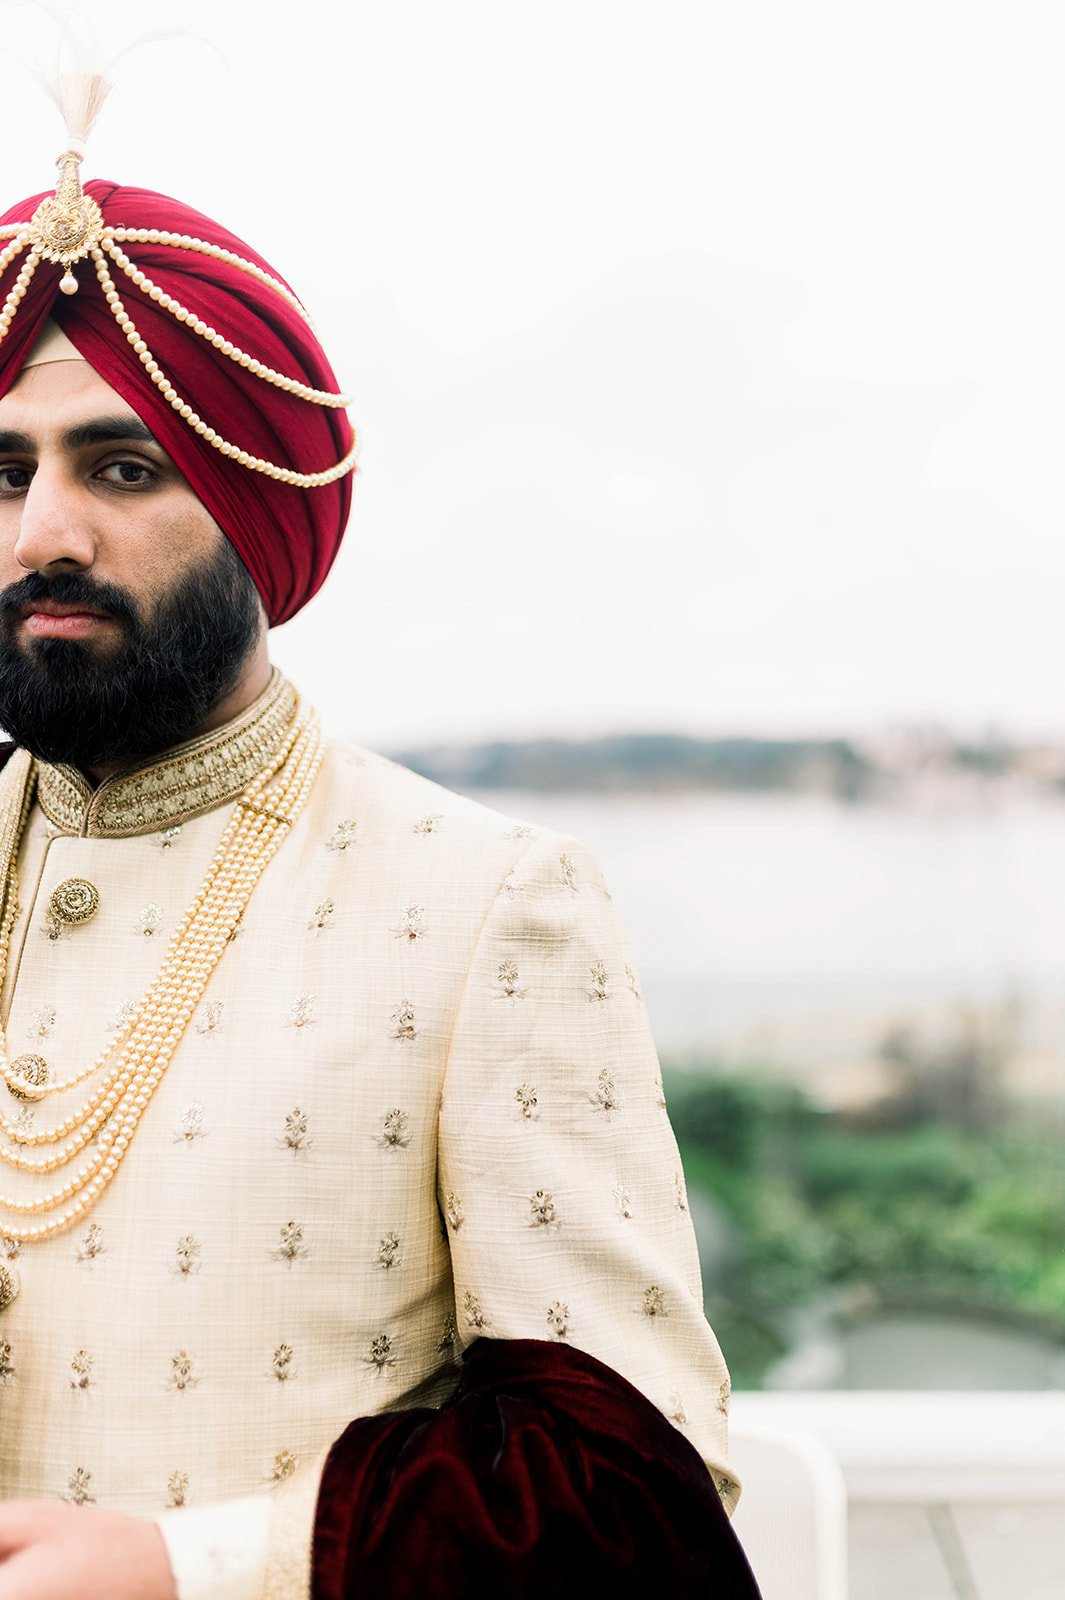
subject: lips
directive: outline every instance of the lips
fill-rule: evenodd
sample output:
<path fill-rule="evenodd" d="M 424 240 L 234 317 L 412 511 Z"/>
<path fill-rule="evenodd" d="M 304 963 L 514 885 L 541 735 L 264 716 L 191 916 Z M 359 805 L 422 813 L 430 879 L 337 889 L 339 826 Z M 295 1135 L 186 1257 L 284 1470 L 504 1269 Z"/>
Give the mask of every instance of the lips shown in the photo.
<path fill-rule="evenodd" d="M 20 608 L 20 615 L 25 621 L 35 616 L 61 618 L 79 616 L 103 620 L 109 614 L 81 604 L 66 604 L 50 601 L 44 601 L 25 605 Z"/>
<path fill-rule="evenodd" d="M 110 620 L 108 614 L 76 604 L 42 601 L 19 608 L 24 628 L 29 636 L 40 639 L 87 639 L 103 629 Z"/>

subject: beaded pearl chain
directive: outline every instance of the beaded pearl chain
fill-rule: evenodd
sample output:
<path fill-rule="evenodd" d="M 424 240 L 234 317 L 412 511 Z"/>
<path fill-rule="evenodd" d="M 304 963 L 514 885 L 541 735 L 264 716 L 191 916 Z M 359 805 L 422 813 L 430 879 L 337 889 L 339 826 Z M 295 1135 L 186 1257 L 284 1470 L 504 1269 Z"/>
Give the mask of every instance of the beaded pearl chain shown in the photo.
<path fill-rule="evenodd" d="M 64 1231 L 88 1212 L 115 1177 L 140 1121 L 167 1069 L 227 945 L 234 937 L 257 883 L 307 801 L 322 759 L 323 745 L 314 713 L 299 709 L 276 757 L 242 792 L 227 823 L 205 877 L 180 922 L 157 975 L 130 1020 L 120 1028 L 91 1065 L 56 1085 L 36 1086 L 20 1075 L 8 1058 L 6 1036 L 0 1027 L 0 1073 L 9 1086 L 28 1098 L 70 1089 L 101 1070 L 106 1076 L 76 1111 L 46 1131 L 23 1130 L 0 1114 L 0 1130 L 11 1143 L 0 1147 L 0 1162 L 14 1169 L 44 1173 L 66 1168 L 95 1137 L 94 1151 L 59 1186 L 29 1201 L 0 1194 L 0 1238 L 30 1244 Z M 0 986 L 6 972 L 13 924 L 17 913 L 17 853 L 32 795 L 29 768 L 0 819 L 0 865 L 6 860 L 6 889 L 0 923 Z M 51 1147 L 42 1157 L 23 1154 L 32 1147 Z M 43 1219 L 22 1224 L 20 1216 Z"/>
<path fill-rule="evenodd" d="M 345 475 L 354 466 L 358 450 L 358 443 L 336 466 L 320 472 L 301 473 L 254 456 L 227 441 L 203 420 L 177 391 L 155 359 L 125 308 L 108 269 L 103 248 L 97 246 L 92 252 L 98 278 L 107 303 L 118 325 L 140 360 L 151 380 L 181 417 L 212 446 L 241 465 L 298 488 L 311 488 L 323 486 Z M 203 336 L 221 337 L 204 323 L 198 321 L 193 324 L 194 333 L 203 328 Z M 342 404 L 345 396 L 327 396 L 317 404 Z M 295 381 L 274 373 L 280 387 L 291 385 Z M 254 362 L 258 377 L 273 371 Z M 245 363 L 251 371 L 252 360 L 249 356 Z M 309 396 L 320 391 L 308 391 Z"/>
<path fill-rule="evenodd" d="M 310 326 L 310 317 L 296 296 L 279 279 L 236 252 L 197 237 L 164 230 L 105 225 L 97 203 L 83 193 L 79 175 L 81 151 L 71 147 L 59 157 L 60 180 L 55 194 L 42 201 L 30 222 L 0 227 L 0 239 L 10 240 L 0 252 L 0 276 L 27 247 L 28 254 L 0 309 L 0 343 L 6 336 L 42 258 L 66 267 L 59 288 L 68 296 L 79 292 L 79 281 L 72 268 L 79 262 L 91 257 L 108 306 L 153 383 L 181 418 L 214 449 L 244 468 L 304 490 L 331 485 L 356 467 L 359 439 L 339 462 L 322 470 L 306 472 L 267 461 L 229 441 L 206 423 L 174 388 L 123 305 L 105 260 L 105 252 L 139 290 L 200 338 L 251 375 L 304 402 L 332 409 L 345 409 L 351 400 L 347 394 L 317 389 L 283 373 L 250 355 L 157 285 L 130 258 L 121 247 L 125 243 L 145 243 L 200 254 L 229 265 L 274 292 Z"/>

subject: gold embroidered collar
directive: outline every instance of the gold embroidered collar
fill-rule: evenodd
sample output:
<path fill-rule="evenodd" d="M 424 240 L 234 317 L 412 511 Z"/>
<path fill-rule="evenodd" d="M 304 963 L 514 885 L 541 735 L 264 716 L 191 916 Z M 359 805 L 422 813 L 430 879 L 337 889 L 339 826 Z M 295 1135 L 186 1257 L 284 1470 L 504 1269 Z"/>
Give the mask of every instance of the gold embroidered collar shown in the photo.
<path fill-rule="evenodd" d="M 158 758 L 119 772 L 94 789 L 77 769 L 65 764 L 39 763 L 37 796 L 48 820 L 66 833 L 96 837 L 129 837 L 177 825 L 236 798 L 277 751 L 295 712 L 297 696 L 293 688 L 276 669 L 265 692 L 236 718 L 218 728 L 178 746 Z"/>

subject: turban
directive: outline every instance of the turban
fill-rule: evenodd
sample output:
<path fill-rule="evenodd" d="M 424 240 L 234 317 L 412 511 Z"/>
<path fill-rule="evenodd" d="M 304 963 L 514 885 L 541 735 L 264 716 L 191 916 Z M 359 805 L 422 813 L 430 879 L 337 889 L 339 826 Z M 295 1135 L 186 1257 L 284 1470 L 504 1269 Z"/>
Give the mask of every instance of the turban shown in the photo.
<path fill-rule="evenodd" d="M 225 229 L 180 202 L 146 190 L 95 180 L 83 186 L 110 232 L 97 259 L 78 259 L 76 277 L 67 263 L 44 256 L 25 282 L 32 240 L 13 256 L 17 224 L 29 225 L 45 194 L 25 200 L 0 219 L 0 397 L 10 389 L 50 318 L 85 359 L 143 420 L 238 552 L 258 589 L 271 625 L 290 619 L 317 591 L 335 559 L 350 507 L 354 437 L 332 369 L 296 296 L 259 255 Z M 110 304 L 100 270 L 114 285 Z"/>

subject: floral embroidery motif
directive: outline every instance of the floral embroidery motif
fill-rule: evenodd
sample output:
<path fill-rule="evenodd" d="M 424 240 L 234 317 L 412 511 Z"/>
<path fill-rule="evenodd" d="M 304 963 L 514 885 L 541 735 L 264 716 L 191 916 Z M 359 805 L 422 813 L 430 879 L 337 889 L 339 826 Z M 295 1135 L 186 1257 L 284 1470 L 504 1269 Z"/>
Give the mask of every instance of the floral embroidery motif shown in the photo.
<path fill-rule="evenodd" d="M 304 1236 L 303 1225 L 290 1221 L 280 1227 L 280 1243 L 272 1253 L 276 1258 L 286 1260 L 290 1263 L 296 1259 L 307 1255 L 308 1251 L 303 1242 Z"/>
<path fill-rule="evenodd" d="M 531 1120 L 539 1117 L 537 1088 L 527 1084 L 522 1084 L 515 1089 L 515 1097 L 518 1104 L 520 1117 Z"/>
<path fill-rule="evenodd" d="M 457 1327 L 454 1315 L 450 1313 L 446 1319 L 441 1336 L 435 1347 L 435 1353 L 442 1355 L 454 1352 L 457 1339 Z"/>
<path fill-rule="evenodd" d="M 413 903 L 403 909 L 400 924 L 391 930 L 396 938 L 407 940 L 411 944 L 424 937 L 428 930 L 423 907 Z"/>
<path fill-rule="evenodd" d="M 33 1131 L 35 1120 L 33 1107 L 25 1106 L 15 1115 L 14 1125 L 19 1134 L 28 1134 Z"/>
<path fill-rule="evenodd" d="M 201 1245 L 193 1236 L 187 1235 L 179 1238 L 176 1248 L 175 1270 L 183 1276 L 187 1277 L 200 1270 Z"/>
<path fill-rule="evenodd" d="M 687 1424 L 688 1420 L 682 1396 L 678 1388 L 674 1386 L 670 1392 L 670 1403 L 671 1409 L 668 1414 L 675 1423 L 682 1426 Z"/>
<path fill-rule="evenodd" d="M 734 1496 L 737 1490 L 737 1485 L 731 1480 L 727 1476 L 723 1476 L 718 1482 L 717 1486 L 720 1497 L 726 1500 Z"/>
<path fill-rule="evenodd" d="M 163 850 L 167 850 L 171 848 L 180 835 L 182 830 L 180 825 L 171 825 L 162 829 L 157 836 L 160 846 Z"/>
<path fill-rule="evenodd" d="M 103 1228 L 97 1223 L 93 1222 L 89 1226 L 76 1253 L 76 1262 L 81 1263 L 92 1260 L 106 1251 Z"/>
<path fill-rule="evenodd" d="M 179 1392 L 183 1392 L 187 1389 L 197 1386 L 199 1380 L 195 1373 L 193 1358 L 184 1348 L 171 1357 L 171 1373 L 167 1386 Z"/>
<path fill-rule="evenodd" d="M 3 1239 L 0 1243 L 0 1254 L 5 1260 L 12 1261 L 18 1259 L 21 1253 L 21 1242 L 17 1240 Z"/>
<path fill-rule="evenodd" d="M 577 881 L 576 868 L 572 858 L 567 854 L 563 854 L 559 859 L 561 883 L 575 893 L 579 891 L 579 885 Z"/>
<path fill-rule="evenodd" d="M 417 1037 L 417 1030 L 415 1026 L 415 1009 L 409 1000 L 403 999 L 393 1010 L 391 1014 L 391 1020 L 393 1024 L 393 1031 L 391 1035 L 392 1039 L 413 1040 Z"/>
<path fill-rule="evenodd" d="M 628 964 L 624 967 L 627 985 L 634 998 L 639 1000 L 643 997 L 639 986 L 638 979 L 633 967 Z"/>
<path fill-rule="evenodd" d="M 608 1068 L 603 1068 L 598 1075 L 596 1092 L 592 1098 L 594 1104 L 606 1114 L 618 1108 L 617 1088 L 615 1080 Z"/>
<path fill-rule="evenodd" d="M 358 824 L 354 819 L 345 819 L 338 823 L 326 846 L 330 851 L 344 853 L 356 840 Z"/>
<path fill-rule="evenodd" d="M 484 1329 L 490 1326 L 490 1322 L 483 1309 L 480 1300 L 470 1290 L 464 1292 L 463 1307 L 467 1324 L 472 1328 Z"/>
<path fill-rule="evenodd" d="M 377 1265 L 387 1271 L 401 1264 L 400 1245 L 399 1235 L 394 1232 L 389 1232 L 381 1238 L 377 1252 Z"/>
<path fill-rule="evenodd" d="M 275 1454 L 270 1476 L 275 1483 L 281 1483 L 293 1475 L 298 1464 L 296 1455 L 288 1450 L 281 1450 Z"/>
<path fill-rule="evenodd" d="M 168 1505 L 173 1508 L 179 1508 L 185 1506 L 188 1498 L 189 1482 L 189 1474 L 182 1471 L 176 1471 L 171 1473 L 167 1481 Z"/>
<path fill-rule="evenodd" d="M 273 1354 L 271 1369 L 273 1377 L 280 1382 L 285 1382 L 295 1375 L 292 1366 L 294 1354 L 292 1347 L 286 1343 L 281 1343 L 276 1348 Z"/>
<path fill-rule="evenodd" d="M 378 1334 L 371 1342 L 369 1353 L 367 1359 L 380 1372 L 387 1366 L 392 1366 L 396 1364 L 394 1352 L 394 1342 L 388 1335 Z"/>
<path fill-rule="evenodd" d="M 319 932 L 329 927 L 336 908 L 334 899 L 331 896 L 315 907 L 311 920 L 307 924 L 308 930 Z"/>
<path fill-rule="evenodd" d="M 654 1086 L 656 1103 L 660 1110 L 666 1110 L 666 1101 L 662 1077 L 660 1072 L 654 1077 Z"/>
<path fill-rule="evenodd" d="M 664 1293 L 658 1285 L 651 1285 L 644 1291 L 642 1309 L 645 1316 L 652 1318 L 667 1315 Z"/>
<path fill-rule="evenodd" d="M 199 1019 L 196 1025 L 197 1032 L 201 1035 L 207 1037 L 214 1037 L 221 1031 L 224 1008 L 224 1003 L 214 999 L 201 1007 Z"/>
<path fill-rule="evenodd" d="M 15 1375 L 15 1368 L 12 1362 L 12 1348 L 8 1340 L 0 1340 L 0 1387 L 6 1387 Z"/>
<path fill-rule="evenodd" d="M 414 833 L 420 835 L 429 835 L 435 833 L 442 818 L 442 813 L 436 813 L 425 816 L 414 825 Z"/>
<path fill-rule="evenodd" d="M 557 1215 L 551 1192 L 540 1189 L 534 1192 L 530 1198 L 530 1204 L 533 1226 L 550 1226 L 557 1223 Z"/>
<path fill-rule="evenodd" d="M 384 1116 L 380 1140 L 383 1147 L 396 1148 L 406 1148 L 410 1143 L 409 1118 L 406 1112 L 398 1108 L 392 1108 Z"/>
<path fill-rule="evenodd" d="M 309 1147 L 313 1141 L 308 1137 L 309 1120 L 308 1115 L 297 1106 L 285 1116 L 284 1130 L 279 1140 L 280 1148 L 290 1150 L 294 1153 Z"/>
<path fill-rule="evenodd" d="M 70 1382 L 70 1387 L 75 1390 L 86 1391 L 95 1384 L 92 1374 L 95 1359 L 86 1349 L 80 1349 L 75 1354 L 70 1362 L 72 1375 Z"/>
<path fill-rule="evenodd" d="M 116 1029 L 124 1029 L 134 1022 L 140 1011 L 140 1003 L 134 1000 L 127 999 L 118 1003 L 111 1025 Z"/>
<path fill-rule="evenodd" d="M 717 1408 L 719 1412 L 726 1416 L 728 1416 L 731 1392 L 731 1379 L 727 1376 L 721 1383 L 719 1389 L 719 1395 L 717 1403 Z"/>
<path fill-rule="evenodd" d="M 174 1142 L 185 1142 L 190 1144 L 198 1138 L 206 1136 L 203 1126 L 204 1108 L 199 1102 L 193 1102 L 183 1110 L 180 1128 L 176 1132 Z"/>
<path fill-rule="evenodd" d="M 527 841 L 535 837 L 534 830 L 530 824 L 517 823 L 502 835 L 505 840 L 519 842 Z"/>
<path fill-rule="evenodd" d="M 63 1498 L 77 1505 L 91 1505 L 96 1503 L 95 1498 L 90 1492 L 92 1474 L 80 1466 L 72 1472 L 67 1484 L 68 1492 Z"/>
<path fill-rule="evenodd" d="M 453 1231 L 458 1232 L 464 1220 L 464 1212 L 461 1200 L 454 1191 L 448 1190 L 445 1196 L 445 1215 L 448 1223 Z"/>
<path fill-rule="evenodd" d="M 42 1039 L 50 1037 L 56 1024 L 57 1014 L 55 1007 L 50 1005 L 44 1005 L 34 1011 L 27 1034 L 30 1039 Z"/>
<path fill-rule="evenodd" d="M 288 1017 L 288 1025 L 299 1030 L 314 1023 L 313 1011 L 316 999 L 314 994 L 305 992 L 299 996 L 290 1009 Z"/>
<path fill-rule="evenodd" d="M 160 930 L 163 920 L 163 909 L 157 904 L 153 902 L 143 908 L 138 916 L 136 924 L 136 931 L 144 937 L 149 938 L 154 937 Z"/>
<path fill-rule="evenodd" d="M 516 999 L 524 998 L 527 992 L 527 988 L 519 986 L 519 975 L 517 966 L 513 960 L 507 959 L 500 963 L 497 976 L 498 991 L 497 998 Z"/>
<path fill-rule="evenodd" d="M 631 1219 L 633 1215 L 631 1196 L 628 1188 L 622 1184 L 618 1184 L 613 1190 L 613 1196 L 618 1216 L 623 1219 Z"/>
<path fill-rule="evenodd" d="M 598 960 L 590 966 L 591 986 L 588 992 L 591 1001 L 605 1001 L 610 998 L 612 992 L 609 985 L 609 976 L 603 961 Z"/>
<path fill-rule="evenodd" d="M 564 1339 L 568 1336 L 570 1329 L 570 1314 L 568 1304 L 557 1299 L 547 1308 L 546 1319 L 547 1325 L 554 1337 L 560 1340 Z"/>
<path fill-rule="evenodd" d="M 674 1171 L 674 1206 L 679 1211 L 684 1212 L 688 1211 L 688 1203 L 685 1183 L 681 1171 Z"/>

